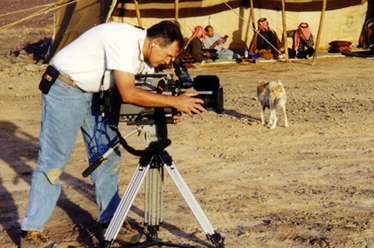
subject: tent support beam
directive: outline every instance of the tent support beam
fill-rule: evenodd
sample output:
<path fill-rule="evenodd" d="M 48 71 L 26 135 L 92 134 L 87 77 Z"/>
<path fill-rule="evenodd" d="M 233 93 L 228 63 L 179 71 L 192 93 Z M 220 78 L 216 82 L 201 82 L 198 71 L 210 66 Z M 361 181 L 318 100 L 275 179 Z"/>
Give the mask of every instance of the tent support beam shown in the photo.
<path fill-rule="evenodd" d="M 175 0 L 175 20 L 178 21 L 179 15 L 179 0 Z"/>
<path fill-rule="evenodd" d="M 140 13 L 139 7 L 138 0 L 134 0 L 134 2 L 136 9 L 136 13 L 139 27 L 142 27 L 142 23 Z"/>
<path fill-rule="evenodd" d="M 256 29 L 255 23 L 254 12 L 254 7 L 253 0 L 250 0 L 250 11 L 252 23 L 253 31 L 257 30 Z"/>
<path fill-rule="evenodd" d="M 287 34 L 286 18 L 285 5 L 285 0 L 282 0 L 282 16 L 283 32 L 284 47 L 284 51 L 286 59 L 287 62 L 289 59 L 288 47 Z"/>
<path fill-rule="evenodd" d="M 315 52 L 313 56 L 312 65 L 315 65 L 316 61 L 317 54 L 319 49 L 319 42 L 321 34 L 321 32 L 323 24 L 325 11 L 326 10 L 327 0 L 323 0 L 322 12 L 321 13 L 320 22 L 317 37 L 315 45 Z"/>

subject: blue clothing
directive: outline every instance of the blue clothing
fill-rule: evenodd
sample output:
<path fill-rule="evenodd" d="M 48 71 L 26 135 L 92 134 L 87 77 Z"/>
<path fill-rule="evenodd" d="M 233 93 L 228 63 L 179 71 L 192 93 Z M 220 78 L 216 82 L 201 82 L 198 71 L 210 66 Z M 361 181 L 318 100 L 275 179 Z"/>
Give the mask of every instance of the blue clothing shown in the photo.
<path fill-rule="evenodd" d="M 237 59 L 239 58 L 239 54 L 235 53 L 232 51 L 228 49 L 223 48 L 218 54 L 218 58 L 221 59 L 228 60 L 233 59 Z"/>
<path fill-rule="evenodd" d="M 205 35 L 205 47 L 206 49 L 210 49 L 211 46 L 218 40 L 222 40 L 222 43 L 220 44 L 215 45 L 214 49 L 216 49 L 218 54 L 224 48 L 222 44 L 225 44 L 226 42 L 225 40 L 216 33 L 213 33 L 213 36 L 211 37 L 207 35 Z"/>
<path fill-rule="evenodd" d="M 226 43 L 225 39 L 224 39 L 217 34 L 215 32 L 212 37 L 211 37 L 207 35 L 205 37 L 205 48 L 208 49 L 218 40 L 222 40 L 222 43 L 220 44 L 216 44 L 213 49 L 217 49 L 218 59 L 222 59 L 227 60 L 235 59 L 239 58 L 239 55 L 228 49 L 224 48 L 222 44 L 224 44 Z"/>
<path fill-rule="evenodd" d="M 36 169 L 32 175 L 30 192 L 26 215 L 22 220 L 21 229 L 26 231 L 33 230 L 43 231 L 43 225 L 51 216 L 61 191 L 60 183 L 58 179 L 71 155 L 79 130 L 82 132 L 86 148 L 88 159 L 90 164 L 96 160 L 100 154 L 98 151 L 99 142 L 111 146 L 117 139 L 116 133 L 108 127 L 109 121 L 102 122 L 102 117 L 99 109 L 100 101 L 99 93 L 88 93 L 67 84 L 61 80 L 57 79 L 50 89 L 49 94 L 42 94 L 42 120 L 39 139 L 40 143 L 38 162 Z M 105 223 L 112 217 L 120 201 L 118 193 L 118 176 L 120 169 L 120 152 L 116 151 L 109 156 L 107 162 L 99 166 L 91 175 L 95 188 L 96 200 L 100 211 L 99 218 L 99 222 Z"/>

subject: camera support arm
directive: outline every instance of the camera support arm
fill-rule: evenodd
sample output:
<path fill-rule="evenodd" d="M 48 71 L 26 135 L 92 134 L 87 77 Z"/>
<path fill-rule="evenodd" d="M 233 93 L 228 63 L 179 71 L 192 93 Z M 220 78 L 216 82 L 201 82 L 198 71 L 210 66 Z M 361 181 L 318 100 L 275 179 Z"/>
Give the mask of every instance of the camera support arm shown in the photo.
<path fill-rule="evenodd" d="M 83 177 L 87 177 L 88 176 L 102 163 L 109 157 L 109 155 L 117 149 L 120 144 L 119 140 L 117 140 L 107 151 L 100 155 L 100 157 L 91 164 L 82 174 Z M 144 126 L 139 126 L 135 129 L 134 129 L 123 136 L 122 139 L 125 139 L 132 135 L 136 133 L 140 133 L 143 127 Z"/>
<path fill-rule="evenodd" d="M 154 108 L 154 116 L 155 126 L 154 126 L 156 133 L 157 140 L 149 143 L 147 148 L 144 150 L 136 150 L 127 144 L 127 143 L 118 130 L 116 130 L 119 141 L 122 146 L 130 153 L 136 156 L 149 156 L 161 153 L 165 148 L 171 144 L 171 141 L 167 137 L 167 123 L 164 108 Z M 165 86 L 165 80 L 160 80 L 157 87 L 157 93 L 161 95 L 164 90 Z"/>
<path fill-rule="evenodd" d="M 123 137 L 122 136 L 117 127 L 109 127 L 117 133 L 118 139 L 113 145 L 86 169 L 82 174 L 83 177 L 86 177 L 92 173 L 98 166 L 102 164 L 115 149 L 121 144 L 124 148 L 124 149 L 133 155 L 138 156 L 149 156 L 161 153 L 165 148 L 171 144 L 171 141 L 167 137 L 167 123 L 164 108 L 154 108 L 154 117 L 155 125 L 140 126 L 131 132 L 130 132 Z M 157 140 L 153 141 L 147 139 L 148 143 L 148 147 L 144 150 L 136 150 L 132 147 L 128 145 L 124 137 L 128 137 L 134 133 L 143 131 L 147 128 L 144 127 L 150 127 L 155 130 Z M 160 79 L 157 89 L 157 93 L 160 94 L 162 93 L 165 87 L 165 81 Z M 148 135 L 152 131 L 148 130 Z"/>
<path fill-rule="evenodd" d="M 152 141 L 152 139 L 149 135 L 154 132 L 155 127 L 150 125 L 143 125 L 136 128 L 122 136 L 117 127 L 110 127 L 116 131 L 118 138 L 118 140 L 105 152 L 85 170 L 82 174 L 83 177 L 87 177 L 99 166 L 108 158 L 110 154 L 114 152 L 118 147 L 118 146 L 122 145 L 126 151 L 136 156 L 143 156 L 157 154 L 161 152 L 168 146 L 172 143 L 169 139 L 159 139 L 156 141 Z M 145 132 L 146 136 L 146 140 L 149 141 L 148 147 L 143 150 L 136 150 L 132 147 L 127 144 L 126 139 L 132 135 L 137 133 L 139 134 L 143 132 Z"/>
<path fill-rule="evenodd" d="M 132 147 L 128 145 L 125 139 L 121 136 L 120 132 L 116 128 L 117 135 L 120 143 L 125 149 L 127 151 L 133 155 L 138 156 L 149 156 L 154 154 L 158 154 L 164 150 L 164 149 L 172 143 L 169 139 L 160 139 L 156 141 L 151 142 L 145 150 L 136 150 Z"/>

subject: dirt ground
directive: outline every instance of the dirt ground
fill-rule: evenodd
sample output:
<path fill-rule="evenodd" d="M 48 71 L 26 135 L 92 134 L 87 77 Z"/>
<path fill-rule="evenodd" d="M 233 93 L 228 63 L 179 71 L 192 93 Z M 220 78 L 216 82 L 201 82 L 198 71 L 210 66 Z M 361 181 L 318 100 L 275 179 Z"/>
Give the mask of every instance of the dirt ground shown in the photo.
<path fill-rule="evenodd" d="M 217 75 L 224 90 L 224 111 L 220 115 L 212 111 L 192 118 L 185 115 L 180 125 L 167 127 L 172 143 L 167 149 L 183 177 L 216 231 L 225 237 L 225 247 L 374 247 L 374 191 L 373 146 L 374 142 L 373 107 L 374 100 L 373 77 L 374 60 L 350 57 L 319 58 L 313 66 L 310 61 L 274 62 L 241 65 L 233 63 L 201 66 L 189 71 L 192 77 L 199 75 Z M 41 116 L 41 96 L 38 85 L 45 66 L 26 52 L 19 52 L 22 48 L 46 38 L 50 38 L 52 33 L 47 22 L 28 25 L 19 25 L 0 34 L 0 158 L 0 247 L 18 247 L 21 218 L 25 215 L 32 172 L 37 164 L 38 138 Z M 74 151 L 61 178 L 62 192 L 52 217 L 45 225 L 45 233 L 54 240 L 60 242 L 62 248 L 83 247 L 96 247 L 100 231 L 96 220 L 98 213 L 91 181 L 80 174 L 88 167 L 82 136 L 79 135 Z M 169 176 L 165 177 L 164 222 L 158 233 L 161 240 L 204 247 L 213 247 Z M 288 96 L 287 113 L 290 127 L 285 129 L 281 115 L 278 127 L 272 131 L 260 124 L 260 115 L 255 94 L 256 85 L 260 80 L 282 80 Z M 119 180 L 120 194 L 124 193 L 137 165 L 138 158 L 124 151 L 122 157 L 123 165 Z M 142 187 L 137 196 L 128 216 L 141 224 L 144 218 L 144 192 Z M 123 133 L 134 128 L 121 122 L 120 127 Z M 133 142 L 143 145 L 143 138 L 134 138 Z"/>

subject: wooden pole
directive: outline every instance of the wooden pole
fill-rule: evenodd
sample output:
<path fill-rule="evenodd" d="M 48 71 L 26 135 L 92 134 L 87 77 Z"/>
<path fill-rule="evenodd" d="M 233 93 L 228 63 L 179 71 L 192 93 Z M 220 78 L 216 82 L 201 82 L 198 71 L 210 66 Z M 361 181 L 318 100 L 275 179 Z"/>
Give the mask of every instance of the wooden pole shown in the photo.
<path fill-rule="evenodd" d="M 175 20 L 178 21 L 179 15 L 179 0 L 175 0 Z"/>
<path fill-rule="evenodd" d="M 138 2 L 137 0 L 134 0 L 134 2 L 136 9 L 136 13 L 138 22 L 138 26 L 141 27 L 142 27 L 142 23 L 140 13 Z"/>
<path fill-rule="evenodd" d="M 284 51 L 287 62 L 289 59 L 288 46 L 287 35 L 286 18 L 285 4 L 285 0 L 282 0 L 282 16 L 283 32 L 284 47 Z"/>
<path fill-rule="evenodd" d="M 255 32 L 256 29 L 254 15 L 254 9 L 253 0 L 250 0 L 250 10 L 252 23 L 253 31 Z"/>
<path fill-rule="evenodd" d="M 326 10 L 327 0 L 323 0 L 322 12 L 321 13 L 320 22 L 315 45 L 315 51 L 312 62 L 312 64 L 313 66 L 316 62 L 317 52 L 318 54 L 319 43 L 321 32 L 323 24 L 324 17 L 325 11 Z"/>

